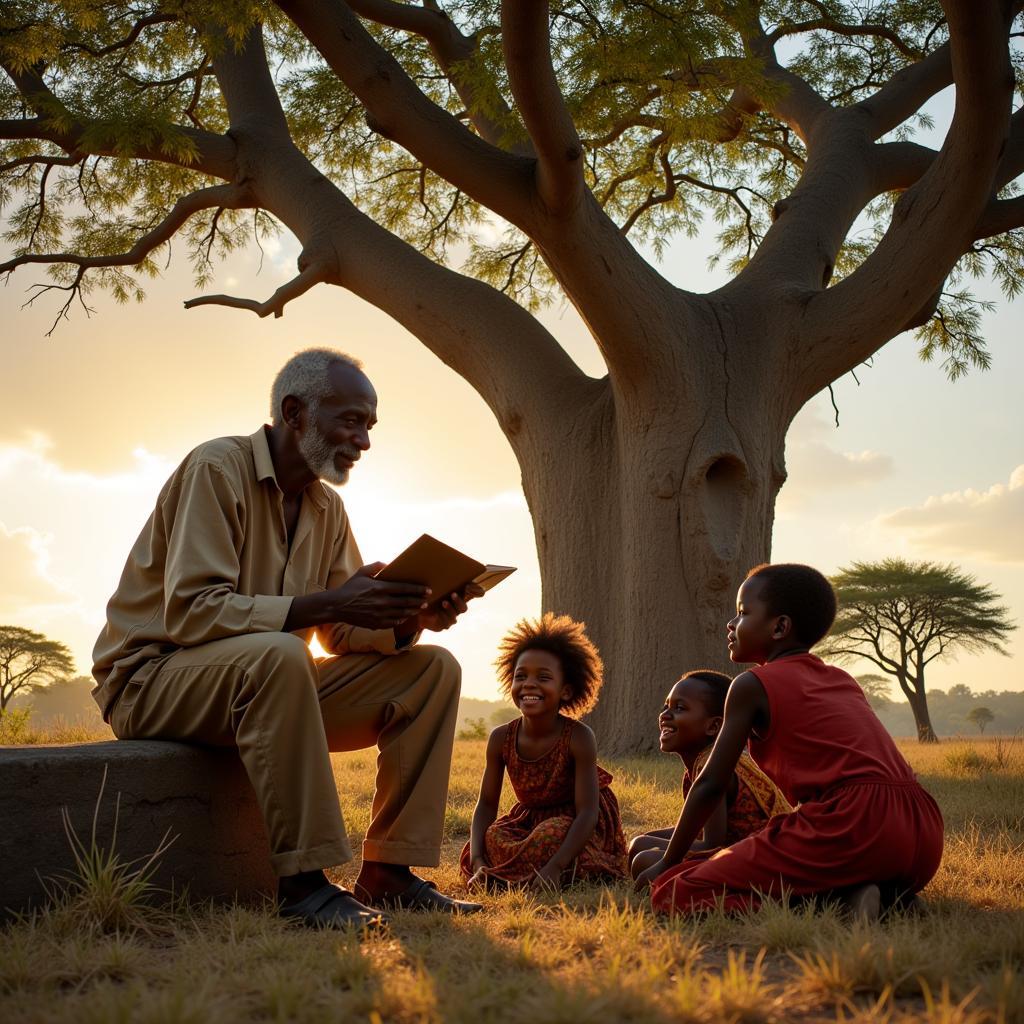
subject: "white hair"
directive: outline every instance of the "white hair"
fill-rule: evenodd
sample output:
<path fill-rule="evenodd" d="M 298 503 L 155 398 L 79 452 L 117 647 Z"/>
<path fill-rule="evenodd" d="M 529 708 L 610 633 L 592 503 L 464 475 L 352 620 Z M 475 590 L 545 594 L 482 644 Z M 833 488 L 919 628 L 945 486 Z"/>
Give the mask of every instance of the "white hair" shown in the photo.
<path fill-rule="evenodd" d="M 281 407 L 284 397 L 291 395 L 303 401 L 311 411 L 315 411 L 320 401 L 331 392 L 328 376 L 331 365 L 340 364 L 362 371 L 361 361 L 341 351 L 327 348 L 310 348 L 298 352 L 283 366 L 274 379 L 271 392 L 271 421 L 275 426 L 281 421 Z"/>

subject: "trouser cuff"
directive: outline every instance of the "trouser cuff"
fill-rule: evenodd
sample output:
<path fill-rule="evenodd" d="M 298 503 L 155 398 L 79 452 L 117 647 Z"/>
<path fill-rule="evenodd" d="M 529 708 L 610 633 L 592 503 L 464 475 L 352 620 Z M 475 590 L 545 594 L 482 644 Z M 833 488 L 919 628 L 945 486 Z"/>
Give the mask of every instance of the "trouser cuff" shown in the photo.
<path fill-rule="evenodd" d="M 353 854 L 347 839 L 321 845 L 313 848 L 272 854 L 270 859 L 272 868 L 279 877 L 292 875 L 305 871 L 310 871 L 332 867 L 345 863 L 353 859 Z"/>
<path fill-rule="evenodd" d="M 372 861 L 406 866 L 437 867 L 440 863 L 440 848 L 436 846 L 424 846 L 392 841 L 382 841 L 365 839 L 362 846 L 362 857 L 364 861 Z"/>

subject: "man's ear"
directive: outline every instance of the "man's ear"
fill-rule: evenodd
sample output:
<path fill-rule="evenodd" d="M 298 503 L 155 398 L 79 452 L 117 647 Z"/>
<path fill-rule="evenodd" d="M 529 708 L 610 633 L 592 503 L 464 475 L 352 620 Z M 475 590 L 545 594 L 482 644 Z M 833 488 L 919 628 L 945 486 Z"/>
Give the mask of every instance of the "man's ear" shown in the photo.
<path fill-rule="evenodd" d="M 772 638 L 778 640 L 785 639 L 792 631 L 792 619 L 786 615 L 782 615 L 777 618 L 772 631 Z"/>
<path fill-rule="evenodd" d="M 281 413 L 283 421 L 292 429 L 302 429 L 305 424 L 305 417 L 306 407 L 302 400 L 292 395 L 286 395 L 283 399 L 281 405 Z"/>

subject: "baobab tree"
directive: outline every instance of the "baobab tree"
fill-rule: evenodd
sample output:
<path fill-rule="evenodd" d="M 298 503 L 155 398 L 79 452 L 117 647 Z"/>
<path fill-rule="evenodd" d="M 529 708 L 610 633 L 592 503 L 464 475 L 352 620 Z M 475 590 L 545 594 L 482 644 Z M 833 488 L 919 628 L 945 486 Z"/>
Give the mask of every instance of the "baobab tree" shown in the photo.
<path fill-rule="evenodd" d="M 649 714 L 681 667 L 723 662 L 723 624 L 744 571 L 769 556 L 775 499 L 785 478 L 786 429 L 804 403 L 904 330 L 919 329 L 924 356 L 940 356 L 951 376 L 988 361 L 964 272 L 992 272 L 1011 293 L 1018 287 L 1024 203 L 1012 185 L 1024 167 L 1024 113 L 1013 111 L 1012 39 L 1022 2 L 755 0 L 591 0 L 554 5 L 536 0 L 401 3 L 385 0 L 55 2 L 12 0 L 0 12 L 2 170 L 12 253 L 0 272 L 46 264 L 51 276 L 34 294 L 60 298 L 58 319 L 96 287 L 130 298 L 179 235 L 207 288 L 211 257 L 277 225 L 302 244 L 295 278 L 264 300 L 206 293 L 185 306 L 216 303 L 275 317 L 314 285 L 341 286 L 387 312 L 472 385 L 489 405 L 515 452 L 535 529 L 545 607 L 584 618 L 603 651 L 609 685 L 593 720 L 606 750 L 638 749 L 650 744 Z M 703 219 L 716 222 L 732 279 L 708 295 L 674 286 L 648 261 L 674 233 L 696 231 Z M 576 306 L 608 368 L 600 379 L 583 374 L 532 313 L 551 294 Z M 913 140 L 929 99 L 953 84 L 956 107 L 940 150 Z"/>

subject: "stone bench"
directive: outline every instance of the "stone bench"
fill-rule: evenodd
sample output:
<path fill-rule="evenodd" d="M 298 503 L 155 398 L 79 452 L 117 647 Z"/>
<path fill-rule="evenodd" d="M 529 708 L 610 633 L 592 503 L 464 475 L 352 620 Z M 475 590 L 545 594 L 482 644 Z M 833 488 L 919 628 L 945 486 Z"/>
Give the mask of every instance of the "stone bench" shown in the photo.
<path fill-rule="evenodd" d="M 214 750 L 165 741 L 115 741 L 65 746 L 0 747 L 0 917 L 38 905 L 46 898 L 42 879 L 71 874 L 74 864 L 60 809 L 67 806 L 71 823 L 87 847 L 106 766 L 106 784 L 97 820 L 97 845 L 109 849 L 117 812 L 116 851 L 123 860 L 149 857 L 169 829 L 176 839 L 162 857 L 152 882 L 166 891 L 187 889 L 192 898 L 247 898 L 274 891 L 276 882 L 269 864 L 269 845 L 253 791 L 235 750 Z"/>

